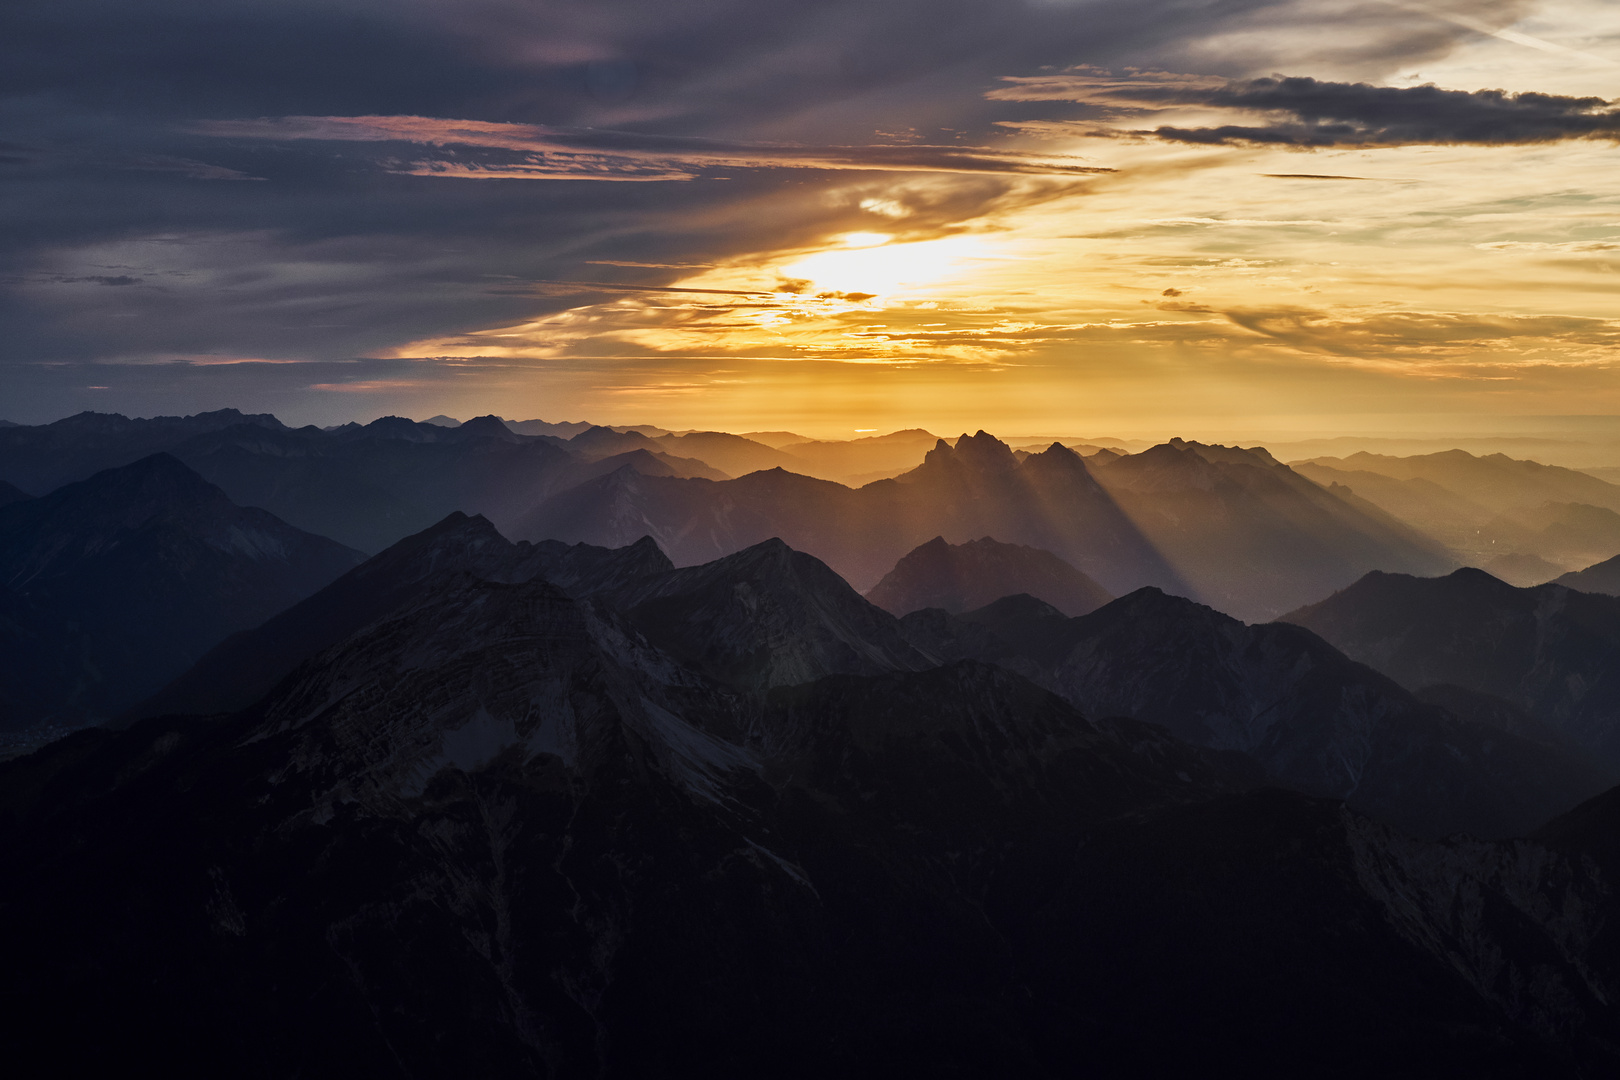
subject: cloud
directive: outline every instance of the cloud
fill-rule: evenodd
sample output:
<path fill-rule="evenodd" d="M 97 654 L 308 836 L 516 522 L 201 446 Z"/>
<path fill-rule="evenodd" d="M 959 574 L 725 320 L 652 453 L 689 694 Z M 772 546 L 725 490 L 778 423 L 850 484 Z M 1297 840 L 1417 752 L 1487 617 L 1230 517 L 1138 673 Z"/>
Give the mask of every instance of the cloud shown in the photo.
<path fill-rule="evenodd" d="M 1497 146 L 1583 139 L 1620 140 L 1620 107 L 1602 98 L 1495 90 L 1457 91 L 1432 86 L 1398 87 L 1324 81 L 1308 77 L 1272 77 L 1236 81 L 1155 71 L 1117 75 L 1081 68 L 1064 74 L 1005 78 L 1006 85 L 989 93 L 990 99 L 1021 102 L 1060 101 L 1097 107 L 1117 123 L 1193 109 L 1240 114 L 1253 122 L 1202 126 L 1164 124 L 1148 129 L 1115 129 L 1120 133 L 1151 136 L 1166 141 L 1208 145 L 1263 144 L 1310 148 L 1461 144 Z"/>
<path fill-rule="evenodd" d="M 402 142 L 443 148 L 518 151 L 520 160 L 420 159 L 394 163 L 389 170 L 408 174 L 471 178 L 643 180 L 693 179 L 709 168 L 780 168 L 922 172 L 981 172 L 1075 176 L 1110 173 L 1113 169 L 1082 164 L 1074 157 L 971 147 L 920 145 L 803 146 L 647 135 L 624 132 L 564 130 L 533 125 L 406 116 L 296 116 L 270 119 L 203 121 L 192 129 L 207 136 L 285 141 Z"/>

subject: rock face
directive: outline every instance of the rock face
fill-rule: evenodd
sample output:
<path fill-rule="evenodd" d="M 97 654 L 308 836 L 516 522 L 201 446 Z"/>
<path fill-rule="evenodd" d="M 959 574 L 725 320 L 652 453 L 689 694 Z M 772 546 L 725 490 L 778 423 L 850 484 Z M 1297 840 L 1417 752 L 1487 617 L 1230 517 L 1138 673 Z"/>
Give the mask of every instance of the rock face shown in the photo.
<path fill-rule="evenodd" d="M 1288 615 L 1288 621 L 1308 627 L 1348 654 L 1414 690 L 1445 683 L 1508 700 L 1554 730 L 1558 737 L 1613 775 L 1620 767 L 1620 598 L 1579 592 L 1554 584 L 1518 589 L 1479 570 L 1463 569 L 1440 579 L 1373 573 L 1329 598 Z"/>
<path fill-rule="evenodd" d="M 662 568 L 651 543 L 613 552 L 506 544 L 485 522 L 460 516 L 361 566 L 300 615 L 312 625 L 346 598 L 385 609 L 307 656 L 253 707 L 225 717 L 148 719 L 122 731 L 86 731 L 0 769 L 0 907 L 6 914 L 0 993 L 18 1054 L 47 1049 L 71 1072 L 138 1059 L 178 1073 L 299 1075 L 714 1076 L 1068 1075 L 1197 1069 L 1210 1060 L 1363 1075 L 1596 1075 L 1614 1066 L 1616 968 L 1601 950 L 1610 878 L 1587 867 L 1591 840 L 1420 843 L 1319 798 L 1257 790 L 1223 758 L 1129 719 L 1097 723 L 1002 663 L 934 662 L 820 563 L 777 542 L 686 571 Z M 1003 642 L 1077 624 L 1034 599 L 1012 597 L 977 621 L 931 613 Z M 1130 612 L 1162 639 L 1168 598 L 1144 594 L 1092 615 L 1090 642 Z M 1205 664 L 1185 634 L 1167 641 L 1154 663 Z M 1207 648 L 1229 675 L 1262 643 Z M 750 652 L 749 625 L 770 648 Z"/>
<path fill-rule="evenodd" d="M 174 458 L 160 453 L 43 496 L 0 508 L 0 585 L 11 594 L 12 634 L 38 647 L 6 651 L 7 684 L 32 687 L 5 705 L 4 726 L 19 727 L 48 722 L 73 725 L 114 715 L 159 688 L 227 634 L 256 624 L 326 584 L 359 561 L 359 554 L 334 542 L 291 527 L 263 510 L 240 507 Z M 54 650 L 57 670 L 42 670 L 22 656 Z"/>
<path fill-rule="evenodd" d="M 1341 798 L 1363 813 L 1433 838 L 1460 831 L 1495 837 L 1520 834 L 1609 785 L 1611 778 L 1567 750 L 1429 706 L 1374 670 L 1356 663 L 1313 634 L 1286 624 L 1246 625 L 1201 605 L 1148 588 L 1122 598 L 1087 616 L 1069 620 L 1027 598 L 1013 598 L 955 620 L 920 611 L 901 621 L 914 644 L 943 656 L 972 656 L 1002 664 L 1055 691 L 1092 716 L 1124 716 L 1156 724 L 1193 745 L 1244 753 L 1261 765 L 1273 781 L 1301 791 Z"/>
<path fill-rule="evenodd" d="M 1051 553 L 1024 545 L 1004 544 L 987 537 L 956 546 L 938 536 L 905 555 L 866 596 L 869 601 L 898 616 L 926 608 L 939 608 L 954 614 L 979 609 L 1004 596 L 1029 594 L 1072 616 L 1086 614 L 1114 598 L 1091 579 Z"/>

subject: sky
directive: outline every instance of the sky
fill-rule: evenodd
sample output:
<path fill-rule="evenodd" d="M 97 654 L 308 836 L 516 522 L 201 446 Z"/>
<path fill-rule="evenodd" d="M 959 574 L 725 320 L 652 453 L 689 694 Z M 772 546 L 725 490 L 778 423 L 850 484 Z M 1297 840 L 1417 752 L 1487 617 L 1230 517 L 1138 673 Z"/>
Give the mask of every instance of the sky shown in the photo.
<path fill-rule="evenodd" d="M 1527 430 L 1539 417 L 1620 415 L 1620 5 L 1608 0 L 584 0 L 9 0 L 0 24 L 0 419 L 36 424 L 86 409 L 156 416 L 231 406 L 305 424 L 441 413 L 742 430 L 787 429 L 832 439 L 905 427 L 1060 435 L 1294 437 L 1312 434 Z"/>

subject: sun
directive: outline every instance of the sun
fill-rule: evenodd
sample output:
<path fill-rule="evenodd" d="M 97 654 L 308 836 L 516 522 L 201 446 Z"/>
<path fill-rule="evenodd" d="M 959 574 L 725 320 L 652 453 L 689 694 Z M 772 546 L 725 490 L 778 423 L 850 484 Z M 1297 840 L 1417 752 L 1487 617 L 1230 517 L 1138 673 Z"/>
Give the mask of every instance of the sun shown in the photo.
<path fill-rule="evenodd" d="M 985 256 L 985 243 L 976 237 L 954 237 L 908 243 L 890 243 L 886 233 L 850 233 L 840 238 L 843 247 L 818 252 L 778 268 L 779 274 L 790 279 L 809 280 L 818 291 L 885 296 L 913 288 L 929 285 L 958 274 L 967 262 Z"/>

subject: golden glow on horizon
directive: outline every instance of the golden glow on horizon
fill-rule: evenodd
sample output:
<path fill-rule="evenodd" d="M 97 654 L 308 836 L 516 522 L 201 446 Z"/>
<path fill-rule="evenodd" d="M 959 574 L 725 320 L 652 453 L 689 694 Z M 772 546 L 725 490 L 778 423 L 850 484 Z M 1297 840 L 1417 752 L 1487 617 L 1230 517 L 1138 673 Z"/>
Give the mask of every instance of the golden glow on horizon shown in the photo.
<path fill-rule="evenodd" d="M 1142 429 L 1165 417 L 1301 417 L 1334 413 L 1620 413 L 1620 148 L 1600 140 L 1501 146 L 1436 145 L 1302 151 L 1280 147 L 1180 145 L 1047 121 L 1008 125 L 1012 145 L 1078 155 L 1118 172 L 1083 179 L 905 176 L 784 189 L 772 197 L 787 220 L 807 220 L 821 207 L 843 207 L 841 227 L 814 248 L 762 249 L 659 284 L 670 291 L 620 293 L 527 323 L 403 345 L 395 355 L 476 357 L 567 390 L 572 410 L 630 422 L 657 406 L 657 422 L 672 426 L 845 427 L 851 415 L 886 429 L 935 425 L 1054 431 Z M 1422 68 L 1368 76 L 1318 61 L 1298 74 L 1406 85 L 1616 96 L 1613 60 L 1620 60 L 1620 4 L 1562 0 L 1504 36 L 1483 36 Z M 1514 42 L 1519 33 L 1607 60 L 1592 63 Z M 1153 122 L 1211 124 L 1223 117 L 1167 115 Z M 947 218 L 929 208 L 947 205 L 966 208 Z"/>

